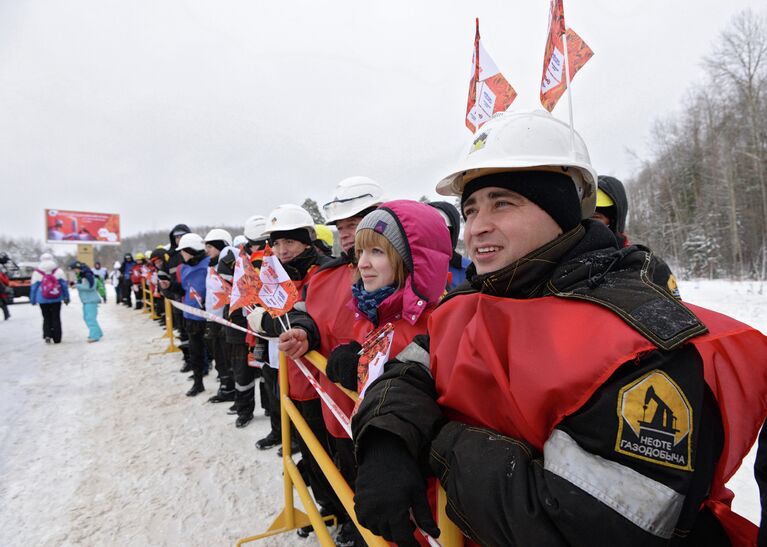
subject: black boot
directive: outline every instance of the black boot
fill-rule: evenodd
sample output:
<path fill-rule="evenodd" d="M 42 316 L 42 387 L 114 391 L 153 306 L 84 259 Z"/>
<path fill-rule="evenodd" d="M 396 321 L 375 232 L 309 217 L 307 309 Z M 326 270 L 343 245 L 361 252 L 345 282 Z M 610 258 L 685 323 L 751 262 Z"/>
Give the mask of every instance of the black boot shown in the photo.
<path fill-rule="evenodd" d="M 196 379 L 192 387 L 187 391 L 186 396 L 191 397 L 198 395 L 200 393 L 206 391 L 203 384 L 202 379 Z"/>
<path fill-rule="evenodd" d="M 234 401 L 234 391 L 222 391 L 220 388 L 216 395 L 213 396 L 208 399 L 208 402 L 213 403 L 231 402 Z"/>
<path fill-rule="evenodd" d="M 240 415 L 236 420 L 235 425 L 238 428 L 243 428 L 247 426 L 252 420 L 253 418 L 253 414 L 248 414 L 244 415 Z"/>
<path fill-rule="evenodd" d="M 299 452 L 299 446 L 297 442 L 295 440 L 291 439 L 291 454 L 295 454 Z M 281 445 L 277 452 L 277 457 L 282 457 L 283 455 L 283 450 Z"/>
<path fill-rule="evenodd" d="M 266 450 L 274 447 L 279 445 L 281 441 L 279 435 L 272 431 L 265 437 L 259 440 L 255 443 L 255 447 L 260 450 Z"/>
<path fill-rule="evenodd" d="M 186 361 L 185 360 L 184 364 L 180 370 L 181 373 L 186 373 L 192 371 L 192 368 L 190 363 Z"/>

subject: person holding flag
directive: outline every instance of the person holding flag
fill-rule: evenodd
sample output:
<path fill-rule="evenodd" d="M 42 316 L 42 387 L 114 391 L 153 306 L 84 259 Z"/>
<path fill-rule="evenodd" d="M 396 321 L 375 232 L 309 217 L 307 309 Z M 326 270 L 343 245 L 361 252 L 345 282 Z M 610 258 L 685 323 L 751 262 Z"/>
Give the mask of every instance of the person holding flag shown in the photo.
<path fill-rule="evenodd" d="M 270 272 L 269 277 L 281 278 L 280 272 L 285 271 L 292 286 L 286 288 L 290 295 L 300 295 L 321 266 L 330 261 L 313 244 L 315 238 L 313 218 L 305 209 L 293 204 L 284 204 L 272 211 L 267 217 L 265 233 L 269 235 L 269 244 L 274 248 L 274 256 L 268 246 L 265 252 L 260 274 L 262 281 L 266 276 L 265 268 Z M 326 451 L 331 454 L 328 435 L 323 418 L 321 401 L 310 382 L 293 362 L 288 361 L 289 396 Z M 298 445 L 315 499 L 325 514 L 343 515 L 343 509 L 322 471 L 303 440 L 299 436 Z M 282 308 L 272 308 L 270 313 L 263 307 L 255 307 L 247 317 L 248 325 L 253 331 L 271 337 L 277 337 L 284 331 L 278 315 L 286 313 L 293 304 Z M 315 380 L 321 373 L 312 367 Z M 273 287 L 273 293 L 279 292 L 281 288 Z M 281 282 L 282 291 L 286 289 Z"/>
<path fill-rule="evenodd" d="M 375 379 L 374 371 L 360 369 L 361 361 L 374 361 L 379 350 L 363 351 L 368 342 L 376 342 L 375 332 L 388 326 L 391 336 L 378 357 L 384 361 L 388 355 L 397 355 L 416 335 L 425 334 L 428 319 L 445 289 L 452 248 L 449 231 L 437 209 L 425 204 L 408 200 L 397 200 L 384 203 L 366 215 L 357 225 L 354 243 L 348 250 L 355 252 L 357 267 L 340 269 L 346 279 L 337 279 L 332 287 L 322 282 L 331 279 L 334 270 L 324 266 L 312 279 L 306 293 L 306 313 L 295 311 L 290 314 L 292 329 L 282 334 L 280 348 L 293 358 L 298 358 L 310 350 L 317 349 L 328 357 L 326 374 L 320 376 L 320 383 L 347 417 L 353 413 L 355 403 L 332 382 L 338 382 L 345 388 L 362 393 L 367 383 Z M 323 405 L 326 427 L 332 435 L 335 462 L 348 484 L 353 485 L 357 479 L 352 440 L 334 415 Z M 337 545 L 363 545 L 352 522 L 345 521 L 336 538 Z M 334 294 L 342 307 L 328 307 Z M 358 372 L 366 373 L 367 381 L 358 380 Z M 343 291 L 338 286 L 343 280 L 347 283 Z"/>
<path fill-rule="evenodd" d="M 256 305 L 255 299 L 239 289 L 246 274 L 252 275 L 260 266 L 267 240 L 265 229 L 265 218 L 260 215 L 253 215 L 247 219 L 244 225 L 244 236 L 246 240 L 241 248 L 234 247 L 226 249 L 219 260 L 218 272 L 226 279 L 231 279 L 232 286 L 229 303 L 224 306 L 223 316 L 240 327 L 247 327 L 247 321 L 244 313 Z M 234 403 L 229 410 L 229 414 L 236 414 L 235 426 L 240 429 L 245 427 L 253 420 L 255 407 L 255 392 L 257 369 L 249 365 L 249 354 L 251 346 L 255 351 L 257 360 L 263 362 L 267 360 L 266 341 L 256 339 L 237 329 L 225 328 L 225 336 L 235 388 Z M 279 407 L 271 419 L 273 427 L 279 427 Z"/>
<path fill-rule="evenodd" d="M 214 228 L 205 236 L 205 251 L 209 259 L 206 281 L 205 310 L 223 319 L 224 306 L 228 301 L 227 291 L 231 291 L 231 279 L 226 281 L 218 271 L 220 254 L 227 248 L 231 249 L 232 239 L 231 234 L 224 229 Z M 231 363 L 225 337 L 224 326 L 214 321 L 207 321 L 206 325 L 205 338 L 208 344 L 209 354 L 214 357 L 219 383 L 219 388 L 216 394 L 207 400 L 212 403 L 234 402 L 235 392 L 234 380 L 231 370 Z"/>
<path fill-rule="evenodd" d="M 413 545 L 411 514 L 418 526 L 432 535 L 438 534 L 426 500 L 425 470 L 438 479 L 447 493 L 447 513 L 468 539 L 483 545 L 755 545 L 757 528 L 731 510 L 732 493 L 724 487 L 749 451 L 767 415 L 767 367 L 767 338 L 757 330 L 720 314 L 677 300 L 668 286 L 669 268 L 647 248 L 638 246 L 620 248 L 608 227 L 590 218 L 596 205 L 597 177 L 582 138 L 575 133 L 575 155 L 570 145 L 570 127 L 543 111 L 506 113 L 485 124 L 481 148 L 473 138 L 456 168 L 436 185 L 439 194 L 460 196 L 466 246 L 473 263 L 467 275 L 469 286 L 449 294 L 429 318 L 429 336 L 418 337 L 386 367 L 382 376 L 369 386 L 352 424 L 359 468 L 354 505 L 360 524 L 400 545 Z"/>
<path fill-rule="evenodd" d="M 206 293 L 206 280 L 210 259 L 205 252 L 204 242 L 201 236 L 195 233 L 188 233 L 181 236 L 177 248 L 183 260 L 183 264 L 179 265 L 180 273 L 180 284 L 184 291 L 184 298 L 183 303 L 194 308 L 203 309 Z M 190 313 L 183 312 L 187 332 L 189 339 L 189 358 L 194 380 L 193 386 L 187 391 L 186 396 L 193 397 L 204 391 L 203 376 L 205 365 L 205 338 L 206 320 Z"/>

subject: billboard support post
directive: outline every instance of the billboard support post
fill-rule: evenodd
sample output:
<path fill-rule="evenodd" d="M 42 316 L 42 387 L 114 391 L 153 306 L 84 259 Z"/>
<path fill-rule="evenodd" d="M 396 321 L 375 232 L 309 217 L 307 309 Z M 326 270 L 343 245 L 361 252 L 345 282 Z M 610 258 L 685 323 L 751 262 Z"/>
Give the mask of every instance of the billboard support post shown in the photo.
<path fill-rule="evenodd" d="M 77 244 L 77 261 L 84 263 L 91 268 L 93 268 L 94 262 L 94 250 L 93 245 L 89 244 Z"/>

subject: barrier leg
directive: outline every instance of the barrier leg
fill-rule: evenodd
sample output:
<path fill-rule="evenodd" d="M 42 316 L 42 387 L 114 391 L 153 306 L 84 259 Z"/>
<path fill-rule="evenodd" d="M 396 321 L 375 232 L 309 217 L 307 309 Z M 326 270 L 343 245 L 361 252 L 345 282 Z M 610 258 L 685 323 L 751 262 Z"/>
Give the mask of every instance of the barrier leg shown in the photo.
<path fill-rule="evenodd" d="M 149 291 L 150 314 L 150 320 L 155 320 L 159 318 L 155 311 L 154 293 L 153 289 Z"/>
<path fill-rule="evenodd" d="M 439 540 L 443 547 L 459 547 L 463 546 L 464 542 L 463 534 L 453 521 L 448 517 L 446 512 L 447 498 L 446 494 L 443 488 L 439 485 L 438 490 L 438 499 L 437 506 L 438 512 L 437 519 L 437 523 L 441 533 Z"/>
<path fill-rule="evenodd" d="M 172 308 L 170 302 L 167 297 L 165 300 L 166 330 L 166 336 L 169 340 L 169 344 L 167 349 L 162 353 L 173 353 L 182 351 L 175 345 L 175 340 L 173 331 Z"/>
<path fill-rule="evenodd" d="M 280 352 L 279 381 L 281 406 L 281 435 L 283 454 L 283 475 L 284 507 L 282 511 L 264 533 L 240 539 L 236 544 L 238 547 L 246 543 L 306 526 L 312 525 L 322 546 L 333 547 L 335 544 L 324 522 L 328 520 L 335 520 L 334 517 L 327 517 L 323 519 L 309 493 L 306 485 L 291 457 L 291 422 L 288 410 L 288 404 L 298 414 L 288 397 L 288 383 L 287 364 L 284 354 Z M 309 515 L 294 507 L 293 488 L 294 484 Z"/>

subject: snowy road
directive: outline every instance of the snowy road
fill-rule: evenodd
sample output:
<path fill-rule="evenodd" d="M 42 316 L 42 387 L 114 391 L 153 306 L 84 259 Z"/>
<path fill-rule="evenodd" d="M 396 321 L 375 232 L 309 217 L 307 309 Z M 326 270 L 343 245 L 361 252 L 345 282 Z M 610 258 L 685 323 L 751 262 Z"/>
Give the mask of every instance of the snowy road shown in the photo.
<path fill-rule="evenodd" d="M 215 388 L 212 372 L 204 397 L 185 398 L 189 383 L 179 371 L 179 355 L 149 355 L 165 348 L 161 330 L 143 314 L 111 303 L 99 309 L 105 338 L 97 344 L 86 344 L 87 333 L 77 303 L 62 309 L 63 343 L 48 347 L 40 340 L 40 311 L 26 304 L 12 306 L 12 320 L 0 323 L 0 415 L 4 416 L 0 428 L 0 546 L 120 545 L 233 545 L 238 538 L 264 530 L 279 511 L 282 496 L 280 463 L 275 451 L 259 452 L 252 445 L 268 431 L 268 420 L 260 415 L 245 430 L 236 430 L 225 406 L 205 403 Z M 682 282 L 682 295 L 691 302 L 727 313 L 767 333 L 767 296 L 756 294 L 758 284 L 717 282 Z M 735 509 L 757 523 L 759 516 L 758 497 L 749 462 L 729 484 L 736 490 Z M 292 533 L 256 545 L 313 545 L 314 541 L 300 540 Z"/>
<path fill-rule="evenodd" d="M 207 380 L 207 393 L 191 400 L 183 395 L 190 385 L 180 368 L 180 354 L 147 356 L 168 345 L 158 338 L 164 333 L 145 315 L 111 303 L 100 307 L 100 320 L 106 336 L 98 344 L 89 344 L 78 303 L 62 308 L 63 343 L 49 346 L 42 343 L 40 310 L 25 303 L 11 307 L 12 320 L 0 323 L 0 345 L 3 355 L 0 382 L 0 413 L 4 418 L 0 427 L 0 542 L 1 546 L 124 545 L 233 545 L 237 539 L 265 530 L 277 513 L 282 497 L 280 461 L 275 451 L 257 452 L 253 443 L 268 432 L 268 419 L 260 415 L 244 430 L 234 428 L 234 417 L 226 415 L 227 404 L 214 405 L 204 402 L 214 391 L 214 380 Z M 311 544 L 291 535 L 259 545 Z"/>

